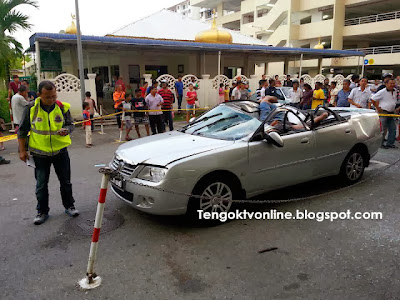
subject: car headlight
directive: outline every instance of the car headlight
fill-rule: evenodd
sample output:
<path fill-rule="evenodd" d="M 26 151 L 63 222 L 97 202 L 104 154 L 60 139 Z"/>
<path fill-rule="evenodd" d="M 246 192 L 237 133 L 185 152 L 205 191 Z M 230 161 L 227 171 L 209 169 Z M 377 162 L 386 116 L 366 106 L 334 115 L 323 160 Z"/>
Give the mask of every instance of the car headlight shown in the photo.
<path fill-rule="evenodd" d="M 158 167 L 148 166 L 144 166 L 144 167 L 137 176 L 137 178 L 148 181 L 155 182 L 159 182 L 165 177 L 167 170 L 168 169 Z"/>

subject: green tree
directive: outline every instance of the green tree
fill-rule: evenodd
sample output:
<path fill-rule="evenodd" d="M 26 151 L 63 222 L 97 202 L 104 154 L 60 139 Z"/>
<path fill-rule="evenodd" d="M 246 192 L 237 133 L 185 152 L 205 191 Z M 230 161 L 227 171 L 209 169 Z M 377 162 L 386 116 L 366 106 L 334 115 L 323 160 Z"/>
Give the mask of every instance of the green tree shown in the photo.
<path fill-rule="evenodd" d="M 10 76 L 9 77 L 10 64 L 15 58 L 22 57 L 23 53 L 22 45 L 13 36 L 18 29 L 28 30 L 32 27 L 29 21 L 29 16 L 23 14 L 15 8 L 21 5 L 30 5 L 38 8 L 37 0 L 0 0 L 0 70 L 0 78 L 8 80 Z"/>

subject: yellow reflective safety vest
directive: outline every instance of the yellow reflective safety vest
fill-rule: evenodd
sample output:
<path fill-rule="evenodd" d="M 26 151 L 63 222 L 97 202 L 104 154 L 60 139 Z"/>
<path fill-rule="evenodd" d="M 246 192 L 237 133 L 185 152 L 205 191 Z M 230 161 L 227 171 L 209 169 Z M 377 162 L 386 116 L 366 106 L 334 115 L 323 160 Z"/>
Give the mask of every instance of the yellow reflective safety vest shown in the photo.
<path fill-rule="evenodd" d="M 54 109 L 49 113 L 42 109 L 40 103 L 40 96 L 35 101 L 34 105 L 30 110 L 30 114 L 31 128 L 29 140 L 29 150 L 36 154 L 50 156 L 58 154 L 60 150 L 71 145 L 71 139 L 69 135 L 65 136 L 59 136 L 58 131 L 63 128 L 65 119 L 64 115 L 70 108 L 70 103 L 65 103 L 57 102 Z"/>

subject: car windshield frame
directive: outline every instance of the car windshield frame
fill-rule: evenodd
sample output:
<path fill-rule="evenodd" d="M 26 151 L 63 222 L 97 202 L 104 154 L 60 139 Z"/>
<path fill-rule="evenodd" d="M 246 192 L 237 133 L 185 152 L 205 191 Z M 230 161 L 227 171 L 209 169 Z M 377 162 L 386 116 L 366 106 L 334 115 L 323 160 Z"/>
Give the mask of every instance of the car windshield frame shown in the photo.
<path fill-rule="evenodd" d="M 283 114 L 284 119 L 289 111 L 296 115 L 298 118 L 304 127 L 305 126 L 306 131 L 310 131 L 311 127 L 307 125 L 308 124 L 304 121 L 306 120 L 309 113 L 296 108 L 291 106 L 279 106 L 272 110 L 267 117 L 261 124 L 259 128 L 255 131 L 253 135 L 250 137 L 249 142 L 259 141 L 260 134 L 264 129 L 264 125 L 272 121 L 275 116 L 279 113 Z M 303 116 L 304 118 L 300 117 Z M 284 135 L 279 134 L 282 136 Z M 297 132 L 298 133 L 302 131 Z"/>
<path fill-rule="evenodd" d="M 194 121 L 186 125 L 181 131 L 181 132 L 195 136 L 199 136 L 223 140 L 232 140 L 234 141 L 242 139 L 248 136 L 252 136 L 262 123 L 259 119 L 259 104 L 256 102 L 246 100 L 248 101 L 234 101 L 221 104 L 208 111 L 200 116 Z M 254 103 L 249 111 L 248 111 L 242 106 L 250 103 Z"/>

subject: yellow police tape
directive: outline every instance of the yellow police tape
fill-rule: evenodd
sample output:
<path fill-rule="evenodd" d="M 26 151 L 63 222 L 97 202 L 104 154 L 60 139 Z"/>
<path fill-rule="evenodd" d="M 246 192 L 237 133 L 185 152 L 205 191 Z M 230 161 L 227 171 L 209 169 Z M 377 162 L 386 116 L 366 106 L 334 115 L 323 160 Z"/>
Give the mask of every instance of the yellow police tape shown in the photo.
<path fill-rule="evenodd" d="M 3 136 L 5 137 L 0 137 L 0 142 L 6 142 L 12 140 L 17 139 L 17 134 L 11 134 L 13 135 Z"/>
<path fill-rule="evenodd" d="M 193 111 L 193 110 L 197 111 L 201 111 L 208 110 L 207 108 L 195 108 L 191 109 L 180 109 L 162 110 L 127 110 L 124 112 L 143 112 L 141 113 L 148 112 L 158 112 L 177 111 Z M 108 118 L 114 116 L 121 114 L 123 114 L 124 111 L 120 111 L 120 112 L 115 113 L 98 117 L 90 119 L 79 121 L 72 123 L 75 125 L 81 124 L 87 121 L 92 120 L 96 120 Z"/>
<path fill-rule="evenodd" d="M 124 112 L 152 112 L 177 111 L 194 111 L 192 110 L 200 111 L 209 110 L 205 108 L 196 108 L 192 109 L 185 109 L 159 110 L 129 110 Z M 73 125 L 78 125 L 90 120 L 97 120 L 109 118 L 118 115 L 123 114 L 123 111 L 122 111 L 114 113 L 86 120 L 74 122 Z M 4 137 L 0 137 L 0 143 L 2 142 L 6 142 L 8 141 L 17 139 L 17 134 L 12 134 L 14 135 L 9 135 Z"/>
<path fill-rule="evenodd" d="M 92 120 L 96 120 L 103 119 L 118 115 L 123 113 L 123 111 L 115 113 L 106 115 L 94 118 L 87 120 L 75 122 L 72 124 L 76 125 L 81 124 L 87 121 Z M 12 134 L 14 135 L 3 136 L 5 137 L 0 137 L 0 143 L 2 142 L 6 142 L 8 141 L 17 139 L 17 134 Z M 178 109 L 174 109 L 172 110 L 134 110 L 124 111 L 127 112 L 158 112 L 163 111 L 161 112 L 168 111 L 178 111 L 178 110 Z M 400 114 L 379 114 L 380 117 L 400 117 Z M 196 111 L 207 110 L 209 110 L 205 108 L 198 108 L 194 109 L 183 109 L 179 110 L 180 111 L 187 111 L 187 110 L 191 111 L 196 110 Z"/>

